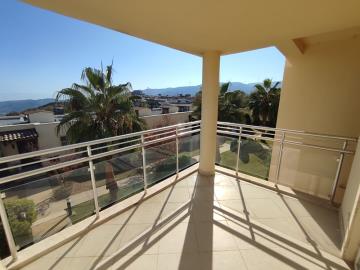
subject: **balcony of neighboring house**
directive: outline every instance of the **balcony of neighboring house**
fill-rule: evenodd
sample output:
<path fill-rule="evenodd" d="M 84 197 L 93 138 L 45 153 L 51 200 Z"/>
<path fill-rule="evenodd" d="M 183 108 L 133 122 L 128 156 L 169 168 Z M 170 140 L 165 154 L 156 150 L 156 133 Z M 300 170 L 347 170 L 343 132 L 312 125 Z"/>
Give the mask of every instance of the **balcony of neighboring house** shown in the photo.
<path fill-rule="evenodd" d="M 200 135 L 201 122 L 197 121 L 94 141 L 23 154 L 0 159 L 1 164 L 35 157 L 42 166 L 31 171 L 21 171 L 23 164 L 14 166 L 3 166 L 2 170 L 17 171 L 11 175 L 1 179 L 1 200 L 0 211 L 7 241 L 11 255 L 2 262 L 10 269 L 262 269 L 351 269 L 341 258 L 343 238 L 335 193 L 338 187 L 340 172 L 347 160 L 354 157 L 357 140 L 353 138 L 219 122 L 217 126 L 216 171 L 214 176 L 199 175 Z M 301 172 L 289 166 L 288 159 L 302 156 L 310 157 L 321 155 L 323 163 L 301 168 Z"/>

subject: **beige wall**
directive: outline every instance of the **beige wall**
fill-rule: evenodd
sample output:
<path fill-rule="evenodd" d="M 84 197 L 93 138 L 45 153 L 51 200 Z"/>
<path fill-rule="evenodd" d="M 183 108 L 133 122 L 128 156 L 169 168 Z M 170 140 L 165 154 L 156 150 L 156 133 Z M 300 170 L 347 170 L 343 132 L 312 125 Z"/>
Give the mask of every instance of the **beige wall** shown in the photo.
<path fill-rule="evenodd" d="M 0 126 L 0 131 L 7 131 L 27 129 L 35 128 L 38 134 L 38 140 L 39 150 L 55 147 L 61 146 L 61 141 L 59 137 L 56 132 L 56 128 L 59 123 L 57 122 L 50 123 L 31 123 L 27 124 L 15 125 Z M 140 117 L 146 121 L 148 129 L 151 129 L 163 126 L 176 124 L 188 122 L 191 112 L 185 112 L 181 113 L 165 114 L 148 116 Z M 18 154 L 16 143 L 13 142 L 14 148 L 9 144 L 0 144 L 1 150 L 4 156 Z"/>
<path fill-rule="evenodd" d="M 148 129 L 152 129 L 164 126 L 177 124 L 180 123 L 184 123 L 189 122 L 189 116 L 190 116 L 192 112 L 184 112 L 180 113 L 175 113 L 156 115 L 140 117 L 146 122 Z"/>
<path fill-rule="evenodd" d="M 291 58 L 291 63 L 287 61 L 285 69 L 281 99 L 277 126 L 287 128 L 349 136 L 358 136 L 360 133 L 360 123 L 354 120 L 354 116 L 359 115 L 360 111 L 359 101 L 360 97 L 360 38 L 348 40 L 329 42 L 310 46 L 303 55 Z"/>
<path fill-rule="evenodd" d="M 30 113 L 29 116 L 30 123 L 49 123 L 54 122 L 55 117 L 53 112 L 49 111 L 40 111 L 38 112 Z"/>
<path fill-rule="evenodd" d="M 342 252 L 345 259 L 352 261 L 355 259 L 356 253 L 360 245 L 360 137 L 359 139 L 356 155 L 355 155 L 347 186 L 341 208 L 341 212 L 340 210 L 343 225 L 344 243 Z"/>
<path fill-rule="evenodd" d="M 349 38 L 343 40 L 318 42 L 307 45 L 303 54 L 288 55 L 285 70 L 277 126 L 279 128 L 284 128 L 302 130 L 310 132 L 356 137 L 360 136 L 360 122 L 357 118 L 360 112 L 360 38 Z M 321 152 L 317 150 L 305 150 L 295 147 L 286 147 L 280 174 L 280 183 L 291 186 L 295 189 L 318 195 L 325 198 L 329 195 L 335 174 L 338 156 L 328 152 Z M 342 173 L 340 186 L 345 187 L 349 169 L 351 166 L 352 158 L 346 156 Z M 270 177 L 274 178 L 277 156 L 277 146 L 274 147 L 272 166 Z M 341 147 L 341 143 L 334 143 L 326 142 L 325 146 Z M 339 189 L 337 201 L 341 201 L 341 190 Z M 309 143 L 307 139 L 299 139 L 304 142 Z"/>
<path fill-rule="evenodd" d="M 54 122 L 53 123 L 49 123 L 35 124 L 34 125 L 35 128 L 38 133 L 39 139 L 38 138 L 39 148 L 40 150 L 55 147 L 61 146 L 61 141 L 59 136 L 57 135 L 56 130 L 58 123 Z"/>
<path fill-rule="evenodd" d="M 56 128 L 58 124 L 58 123 L 54 122 L 52 123 L 35 123 L 16 125 L 0 126 L 0 132 L 3 131 L 7 131 L 27 129 L 35 128 L 38 134 L 38 140 L 39 150 L 55 147 L 61 146 L 61 142 L 59 137 L 57 136 L 56 132 Z M 16 147 L 16 151 L 8 152 L 4 153 L 5 155 L 14 154 L 18 154 L 17 148 Z M 8 148 L 7 146 L 7 150 L 9 150 Z M 16 143 L 12 143 L 15 144 L 16 146 Z"/>

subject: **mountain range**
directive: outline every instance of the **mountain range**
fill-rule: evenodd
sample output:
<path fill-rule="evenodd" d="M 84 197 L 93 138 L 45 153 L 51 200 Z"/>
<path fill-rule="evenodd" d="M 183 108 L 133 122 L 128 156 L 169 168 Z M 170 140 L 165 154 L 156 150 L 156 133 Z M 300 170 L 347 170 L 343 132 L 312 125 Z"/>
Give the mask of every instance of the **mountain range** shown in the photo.
<path fill-rule="evenodd" d="M 5 114 L 12 112 L 21 112 L 30 108 L 34 108 L 42 106 L 55 101 L 49 97 L 44 99 L 40 99 L 32 100 L 34 99 L 18 100 L 4 101 L 0 101 L 0 115 Z M 193 96 L 200 90 L 201 85 L 196 85 L 194 86 L 185 86 L 169 88 L 157 88 L 159 89 L 151 88 L 143 89 L 144 94 L 156 96 L 160 94 L 163 96 L 175 96 L 181 94 L 189 94 Z M 230 87 L 231 91 L 237 90 L 241 90 L 249 94 L 251 92 L 254 90 L 254 85 L 257 83 L 249 83 L 247 84 L 239 82 L 231 82 Z"/>
<path fill-rule="evenodd" d="M 153 88 L 149 88 L 142 90 L 146 95 L 153 95 L 155 96 L 160 94 L 164 96 L 168 95 L 169 96 L 175 96 L 181 94 L 191 94 L 192 96 L 196 94 L 200 89 L 201 85 L 198 85 L 194 86 L 185 86 L 169 88 L 158 88 L 160 89 Z M 230 90 L 232 91 L 237 90 L 241 90 L 247 93 L 251 93 L 254 89 L 254 85 L 257 83 L 251 83 L 247 84 L 239 82 L 231 82 L 230 86 Z"/>
<path fill-rule="evenodd" d="M 30 108 L 33 108 L 41 106 L 50 103 L 54 101 L 54 99 L 50 98 L 46 98 L 44 99 L 40 99 L 32 100 L 34 99 L 16 100 L 4 101 L 0 101 L 0 115 L 2 114 L 6 114 L 12 112 L 20 112 Z"/>

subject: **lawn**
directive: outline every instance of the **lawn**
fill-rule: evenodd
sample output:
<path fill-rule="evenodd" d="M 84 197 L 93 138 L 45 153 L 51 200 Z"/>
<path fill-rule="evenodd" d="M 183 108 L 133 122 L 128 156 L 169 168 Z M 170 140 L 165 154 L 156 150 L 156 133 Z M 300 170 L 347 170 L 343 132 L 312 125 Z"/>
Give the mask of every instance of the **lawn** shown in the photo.
<path fill-rule="evenodd" d="M 248 163 L 243 163 L 240 158 L 239 167 L 239 171 L 243 173 L 258 177 L 267 180 L 268 178 L 270 163 L 270 161 L 264 161 L 255 155 L 254 154 L 250 154 L 250 158 Z M 220 154 L 221 158 L 219 165 L 232 169 L 236 170 L 236 155 L 238 154 L 230 151 L 227 151 Z"/>

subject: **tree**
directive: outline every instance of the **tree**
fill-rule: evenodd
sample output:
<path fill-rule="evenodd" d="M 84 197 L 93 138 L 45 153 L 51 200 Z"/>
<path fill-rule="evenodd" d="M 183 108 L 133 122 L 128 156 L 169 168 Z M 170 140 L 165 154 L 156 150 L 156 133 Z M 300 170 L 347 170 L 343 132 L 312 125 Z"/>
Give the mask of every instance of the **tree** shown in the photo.
<path fill-rule="evenodd" d="M 107 66 L 105 72 L 101 69 L 92 68 L 88 67 L 83 70 L 81 78 L 85 83 L 84 85 L 74 83 L 72 87 L 63 89 L 59 91 L 56 97 L 57 102 L 61 101 L 64 102 L 64 107 L 65 115 L 58 126 L 57 131 L 59 134 L 61 129 L 65 129 L 67 138 L 70 143 L 75 143 L 109 137 L 139 131 L 145 129 L 145 124 L 137 115 L 133 107 L 131 92 L 131 83 L 112 85 L 113 64 Z"/>
<path fill-rule="evenodd" d="M 246 108 L 248 101 L 246 94 L 240 90 L 236 90 L 232 92 L 229 91 L 230 86 L 230 82 L 221 85 L 220 90 L 219 100 L 218 115 L 218 120 L 220 121 L 236 123 L 247 123 L 247 118 L 248 120 L 247 114 L 243 109 Z"/>
<path fill-rule="evenodd" d="M 256 90 L 250 94 L 249 103 L 249 107 L 252 111 L 253 124 L 258 125 L 274 127 L 276 126 L 276 124 L 281 88 L 277 86 L 279 86 L 280 82 L 273 83 L 271 79 L 265 79 L 262 84 L 256 84 L 255 86 Z"/>
<path fill-rule="evenodd" d="M 237 123 L 245 123 L 250 124 L 250 117 L 246 112 L 246 108 L 248 104 L 248 99 L 247 94 L 240 90 L 229 92 L 230 82 L 221 85 L 219 93 L 218 114 L 218 120 L 221 121 Z M 193 117 L 197 119 L 201 119 L 201 103 L 202 93 L 200 90 L 196 95 L 193 104 L 195 108 L 192 114 Z"/>
<path fill-rule="evenodd" d="M 63 89 L 59 91 L 56 97 L 57 102 L 62 101 L 64 105 L 65 116 L 61 121 L 57 128 L 58 135 L 62 129 L 65 130 L 67 139 L 71 143 L 75 143 L 109 137 L 143 130 L 146 124 L 139 118 L 134 109 L 132 99 L 137 98 L 131 95 L 131 83 L 115 85 L 112 84 L 113 65 L 106 66 L 106 70 L 87 67 L 82 72 L 81 78 L 86 84 L 82 85 L 74 83 L 72 87 Z M 106 187 L 110 193 L 110 200 L 115 200 L 118 189 L 114 175 L 113 169 L 110 160 L 105 167 L 106 173 Z"/>

